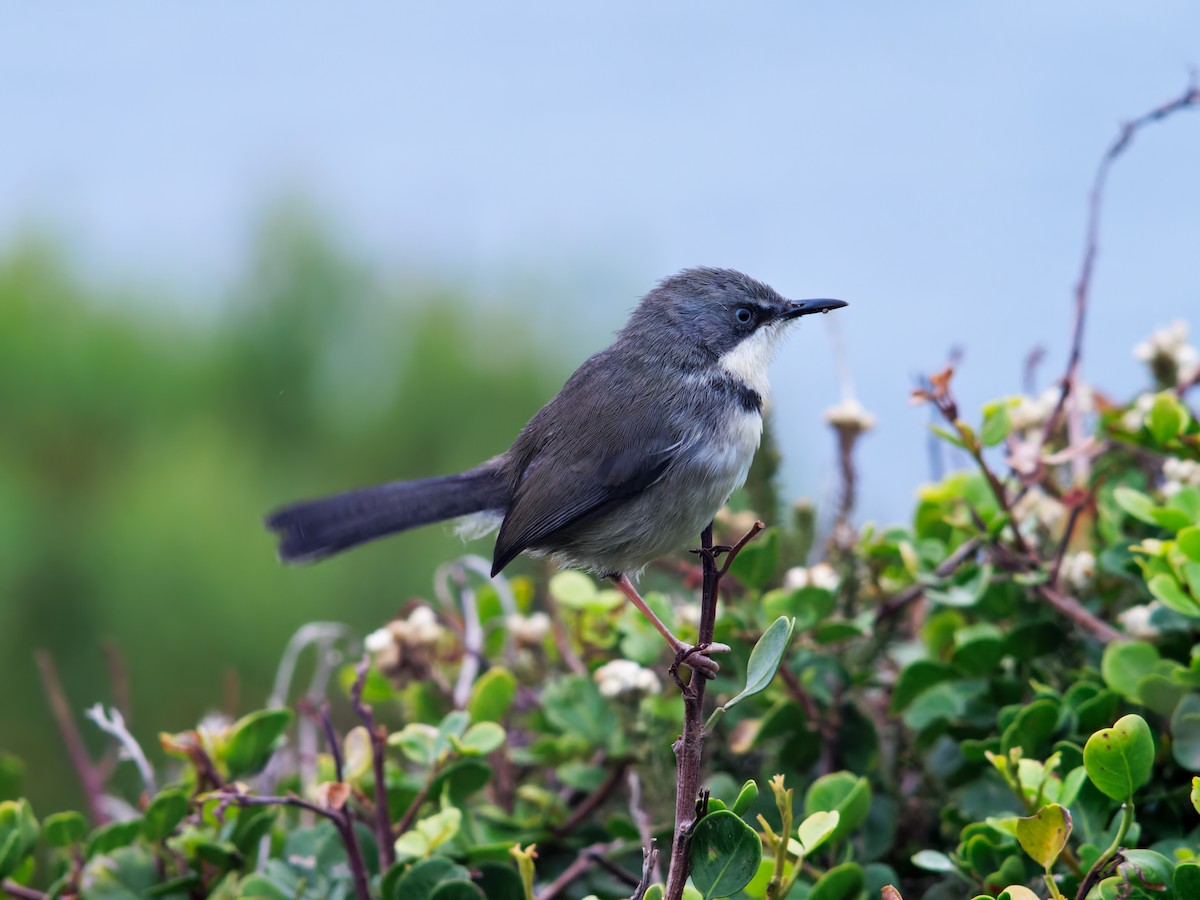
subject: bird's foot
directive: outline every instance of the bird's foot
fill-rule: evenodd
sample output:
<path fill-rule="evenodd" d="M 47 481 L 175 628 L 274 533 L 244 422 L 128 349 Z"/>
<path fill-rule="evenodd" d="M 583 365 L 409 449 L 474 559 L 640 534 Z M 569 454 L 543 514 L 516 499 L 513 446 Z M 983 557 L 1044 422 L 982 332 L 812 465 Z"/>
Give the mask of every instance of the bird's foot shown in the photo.
<path fill-rule="evenodd" d="M 690 553 L 699 556 L 707 556 L 715 565 L 719 556 L 723 554 L 729 554 L 734 548 L 729 545 L 716 545 L 710 548 L 694 548 L 687 551 Z"/>
<path fill-rule="evenodd" d="M 675 659 L 669 670 L 672 677 L 681 688 L 686 687 L 677 673 L 681 665 L 686 665 L 702 677 L 709 679 L 714 678 L 719 671 L 720 667 L 716 660 L 712 658 L 712 654 L 730 652 L 731 648 L 728 644 L 713 642 L 690 645 L 677 641 Z"/>

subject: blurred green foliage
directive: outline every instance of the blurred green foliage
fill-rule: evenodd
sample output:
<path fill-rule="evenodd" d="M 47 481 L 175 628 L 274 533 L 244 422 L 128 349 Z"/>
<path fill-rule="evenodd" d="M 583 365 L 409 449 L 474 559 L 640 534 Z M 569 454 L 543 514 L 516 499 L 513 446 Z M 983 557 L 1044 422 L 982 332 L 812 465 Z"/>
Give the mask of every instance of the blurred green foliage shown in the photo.
<path fill-rule="evenodd" d="M 366 631 L 395 612 L 411 593 L 427 589 L 435 563 L 461 551 L 458 537 L 433 527 L 303 572 L 278 565 L 261 516 L 275 504 L 369 483 L 455 471 L 501 450 L 560 383 L 569 360 L 546 360 L 531 351 L 535 338 L 509 307 L 501 317 L 468 304 L 460 293 L 432 283 L 386 283 L 349 259 L 309 218 L 281 215 L 265 226 L 246 271 L 227 296 L 191 303 L 112 285 L 99 288 L 81 276 L 52 242 L 26 239 L 0 256 L 0 682 L 8 686 L 0 726 L 0 749 L 40 763 L 30 771 L 27 793 L 41 809 L 78 803 L 78 792 L 36 675 L 33 650 L 41 646 L 53 653 L 74 710 L 113 696 L 102 644 L 109 638 L 127 663 L 136 735 L 151 743 L 157 729 L 185 726 L 219 703 L 248 710 L 264 702 L 282 646 L 301 623 L 334 618 Z"/>

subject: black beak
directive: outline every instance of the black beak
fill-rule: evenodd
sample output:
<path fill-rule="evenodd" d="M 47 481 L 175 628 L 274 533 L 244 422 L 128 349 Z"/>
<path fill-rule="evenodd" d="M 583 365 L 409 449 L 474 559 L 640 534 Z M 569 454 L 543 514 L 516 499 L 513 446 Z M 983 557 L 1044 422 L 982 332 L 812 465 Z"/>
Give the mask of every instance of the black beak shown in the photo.
<path fill-rule="evenodd" d="M 832 310 L 844 307 L 848 305 L 845 301 L 830 299 L 812 299 L 801 301 L 788 301 L 778 317 L 782 319 L 791 319 L 806 315 L 817 313 L 826 313 Z"/>

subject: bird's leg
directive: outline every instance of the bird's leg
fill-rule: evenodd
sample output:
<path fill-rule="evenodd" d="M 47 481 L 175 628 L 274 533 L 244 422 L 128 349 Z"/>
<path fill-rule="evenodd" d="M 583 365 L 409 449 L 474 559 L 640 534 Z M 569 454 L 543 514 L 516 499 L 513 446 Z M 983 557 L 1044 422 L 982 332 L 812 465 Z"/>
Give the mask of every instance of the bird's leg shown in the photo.
<path fill-rule="evenodd" d="M 687 665 L 708 678 L 714 677 L 719 670 L 719 664 L 711 658 L 710 654 L 721 652 L 729 652 L 731 648 L 723 643 L 712 643 L 697 645 L 689 645 L 677 638 L 653 611 L 647 605 L 629 578 L 624 573 L 610 576 L 619 590 L 641 611 L 666 640 L 676 656 L 672 669 L 673 674 L 681 664 Z"/>

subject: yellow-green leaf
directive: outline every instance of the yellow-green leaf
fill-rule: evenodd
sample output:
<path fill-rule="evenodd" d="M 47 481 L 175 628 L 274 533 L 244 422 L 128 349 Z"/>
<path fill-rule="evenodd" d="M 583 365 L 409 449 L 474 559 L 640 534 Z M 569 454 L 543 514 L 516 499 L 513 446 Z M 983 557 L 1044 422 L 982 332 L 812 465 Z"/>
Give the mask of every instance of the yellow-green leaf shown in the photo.
<path fill-rule="evenodd" d="M 1058 803 L 1043 806 L 1034 816 L 1021 818 L 1017 822 L 1017 839 L 1025 852 L 1048 872 L 1052 868 L 1065 846 L 1072 829 L 1072 820 L 1068 811 Z"/>

